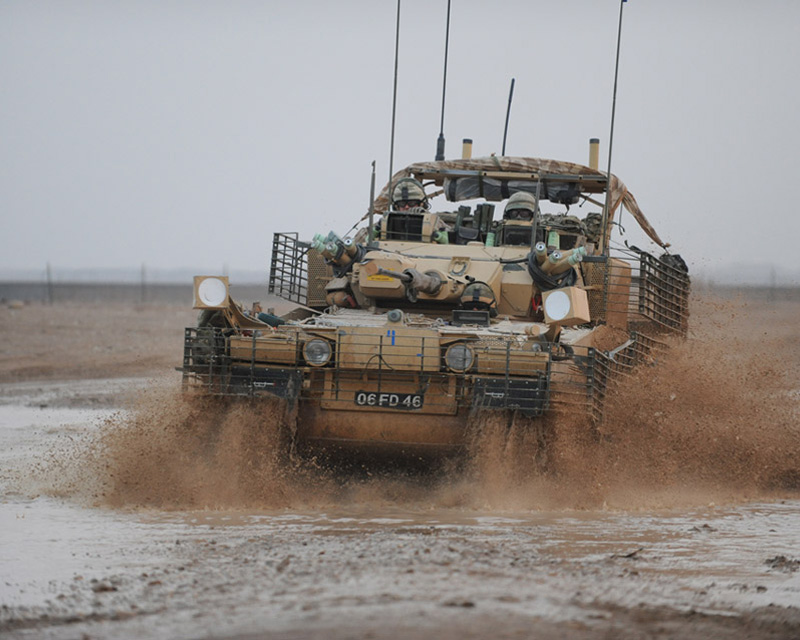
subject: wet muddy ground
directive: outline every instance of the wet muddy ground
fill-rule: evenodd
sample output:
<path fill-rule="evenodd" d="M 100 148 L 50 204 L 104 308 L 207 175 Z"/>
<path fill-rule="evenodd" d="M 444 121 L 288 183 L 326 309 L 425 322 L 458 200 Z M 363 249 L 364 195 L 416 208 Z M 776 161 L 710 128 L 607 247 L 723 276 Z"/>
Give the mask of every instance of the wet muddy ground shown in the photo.
<path fill-rule="evenodd" d="M 12 373 L 0 387 L 0 636 L 12 638 L 153 638 L 646 637 L 794 638 L 800 636 L 800 493 L 798 489 L 800 344 L 796 327 L 798 303 L 755 305 L 740 302 L 710 302 L 696 310 L 691 347 L 621 392 L 604 431 L 585 439 L 575 426 L 558 432 L 553 463 L 542 475 L 525 470 L 525 437 L 486 438 L 467 462 L 428 473 L 418 470 L 339 471 L 271 458 L 263 449 L 275 440 L 270 432 L 254 436 L 254 407 L 219 409 L 179 398 L 176 374 L 152 380 L 139 376 L 169 358 L 163 333 L 153 339 L 158 349 L 126 362 L 116 377 L 76 379 L 75 370 L 93 371 L 85 346 L 89 331 L 71 345 L 62 342 L 54 357 L 74 351 L 68 374 L 14 383 Z M 150 332 L 167 325 L 166 311 L 144 322 Z M 42 347 L 36 366 L 47 370 L 47 351 Z M 98 368 L 112 366 L 102 349 Z M 0 358 L 6 372 L 21 364 Z M 15 359 L 25 349 L 9 345 Z M 171 352 L 179 362 L 180 344 Z"/>

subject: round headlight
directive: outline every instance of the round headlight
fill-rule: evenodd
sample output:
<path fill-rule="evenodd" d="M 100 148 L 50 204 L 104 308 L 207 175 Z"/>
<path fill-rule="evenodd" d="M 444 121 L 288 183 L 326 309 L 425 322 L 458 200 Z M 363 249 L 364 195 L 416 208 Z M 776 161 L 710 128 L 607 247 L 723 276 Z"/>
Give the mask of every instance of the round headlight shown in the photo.
<path fill-rule="evenodd" d="M 304 344 L 303 353 L 306 363 L 312 366 L 322 366 L 328 363 L 332 354 L 332 348 L 328 341 L 321 339 L 312 339 Z"/>
<path fill-rule="evenodd" d="M 221 306 L 226 302 L 228 295 L 227 285 L 222 279 L 214 277 L 209 277 L 202 280 L 197 287 L 197 296 L 202 304 L 209 307 L 214 307 Z"/>
<path fill-rule="evenodd" d="M 462 343 L 458 343 L 449 347 L 445 355 L 445 361 L 449 369 L 461 372 L 466 371 L 472 367 L 474 360 L 474 353 L 470 347 Z"/>
<path fill-rule="evenodd" d="M 554 321 L 559 321 L 565 318 L 570 313 L 571 305 L 569 296 L 563 291 L 553 291 L 546 299 L 544 303 L 545 311 L 550 318 Z"/>

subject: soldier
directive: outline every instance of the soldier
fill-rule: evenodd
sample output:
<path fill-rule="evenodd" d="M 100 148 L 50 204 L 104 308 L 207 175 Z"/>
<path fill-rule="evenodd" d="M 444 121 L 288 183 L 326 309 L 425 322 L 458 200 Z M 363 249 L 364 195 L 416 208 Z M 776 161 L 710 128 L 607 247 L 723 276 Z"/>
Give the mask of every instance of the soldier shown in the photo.
<path fill-rule="evenodd" d="M 419 181 L 413 178 L 403 178 L 397 182 L 393 189 L 392 196 L 392 209 L 396 211 L 406 211 L 417 208 L 427 210 L 429 205 L 423 186 Z"/>
<path fill-rule="evenodd" d="M 466 310 L 482 310 L 489 311 L 490 317 L 497 317 L 497 304 L 495 294 L 489 285 L 484 282 L 478 281 L 473 281 L 466 286 L 462 293 L 460 300 L 460 308 Z"/>
<path fill-rule="evenodd" d="M 528 221 L 532 220 L 536 209 L 536 200 L 532 195 L 526 192 L 515 192 L 509 199 L 504 210 L 504 220 L 515 220 Z"/>

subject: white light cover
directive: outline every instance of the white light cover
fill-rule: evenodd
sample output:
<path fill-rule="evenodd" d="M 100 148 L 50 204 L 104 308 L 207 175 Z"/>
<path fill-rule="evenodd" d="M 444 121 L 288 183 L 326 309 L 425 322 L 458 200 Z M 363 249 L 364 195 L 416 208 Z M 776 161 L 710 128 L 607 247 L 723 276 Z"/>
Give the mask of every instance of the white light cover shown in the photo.
<path fill-rule="evenodd" d="M 570 298 L 564 291 L 554 291 L 548 295 L 545 301 L 545 310 L 547 314 L 552 320 L 557 321 L 567 317 L 570 311 Z"/>
<path fill-rule="evenodd" d="M 227 295 L 227 289 L 225 283 L 221 280 L 217 278 L 207 278 L 202 281 L 198 287 L 198 297 L 203 304 L 211 307 L 220 306 L 226 301 Z"/>

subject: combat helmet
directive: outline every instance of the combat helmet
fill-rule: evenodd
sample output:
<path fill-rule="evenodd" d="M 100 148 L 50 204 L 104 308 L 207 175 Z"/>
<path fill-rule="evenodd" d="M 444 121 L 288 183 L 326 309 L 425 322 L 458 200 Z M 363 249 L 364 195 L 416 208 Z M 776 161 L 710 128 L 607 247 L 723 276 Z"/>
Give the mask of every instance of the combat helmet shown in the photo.
<path fill-rule="evenodd" d="M 428 201 L 422 184 L 417 180 L 411 177 L 407 177 L 399 180 L 393 188 L 392 193 L 392 204 L 395 209 L 403 207 L 405 203 L 410 202 L 418 201 L 420 207 L 427 209 L 428 205 Z"/>
<path fill-rule="evenodd" d="M 536 200 L 531 194 L 523 191 L 519 191 L 511 195 L 504 209 L 504 219 L 511 219 L 529 220 L 533 218 L 536 208 Z"/>
<path fill-rule="evenodd" d="M 476 310 L 489 311 L 491 317 L 497 316 L 497 304 L 495 294 L 489 285 L 484 282 L 477 281 L 473 281 L 465 287 L 460 298 L 460 308 L 467 310 Z"/>

